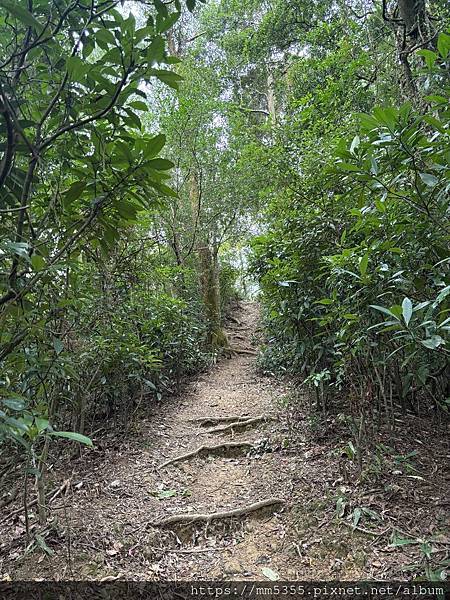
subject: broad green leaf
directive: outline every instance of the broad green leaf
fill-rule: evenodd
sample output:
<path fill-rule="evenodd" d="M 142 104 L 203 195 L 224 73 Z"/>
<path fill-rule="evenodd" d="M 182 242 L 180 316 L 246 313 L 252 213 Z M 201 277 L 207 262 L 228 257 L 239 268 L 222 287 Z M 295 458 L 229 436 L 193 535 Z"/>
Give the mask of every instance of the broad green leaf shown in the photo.
<path fill-rule="evenodd" d="M 6 406 L 10 409 L 16 411 L 21 411 L 25 408 L 26 404 L 26 403 L 25 399 L 17 396 L 14 397 L 6 398 L 0 400 L 1 403 Z"/>
<path fill-rule="evenodd" d="M 450 37 L 447 33 L 441 32 L 443 33 L 440 33 L 438 38 L 437 45 L 438 50 L 441 56 L 444 60 L 448 58 L 447 57 L 450 51 Z"/>
<path fill-rule="evenodd" d="M 23 23 L 28 26 L 33 28 L 38 32 L 42 31 L 43 27 L 39 21 L 33 16 L 33 14 L 23 7 L 18 4 L 16 0 L 0 0 L 0 7 L 4 8 L 12 15 L 18 19 Z"/>
<path fill-rule="evenodd" d="M 159 34 L 164 33 L 170 29 L 178 20 L 180 16 L 180 12 L 173 12 L 164 18 L 161 13 L 158 13 L 156 20 L 156 29 Z"/>
<path fill-rule="evenodd" d="M 413 311 L 413 306 L 411 301 L 409 298 L 405 297 L 402 303 L 402 312 L 405 323 L 408 327 Z"/>
<path fill-rule="evenodd" d="M 358 507 L 353 511 L 353 515 L 352 522 L 354 527 L 356 527 L 358 524 L 360 520 L 362 513 L 361 509 Z"/>
<path fill-rule="evenodd" d="M 88 446 L 93 447 L 92 440 L 88 437 L 81 434 L 75 432 L 61 431 L 52 431 L 48 434 L 55 437 L 64 438 L 81 443 Z"/>
<path fill-rule="evenodd" d="M 159 134 L 147 142 L 144 152 L 144 156 L 148 159 L 152 158 L 158 154 L 164 146 L 166 142 L 166 136 L 162 134 Z"/>
<path fill-rule="evenodd" d="M 388 308 L 377 305 L 369 305 L 370 307 L 387 315 L 394 318 L 398 321 L 399 320 L 397 316 L 390 310 Z"/>
<path fill-rule="evenodd" d="M 390 545 L 395 547 L 409 545 L 418 543 L 413 539 L 401 538 L 394 535 L 394 536 Z"/>
<path fill-rule="evenodd" d="M 438 182 L 438 181 L 437 177 L 431 174 L 427 173 L 419 173 L 419 175 L 422 180 L 427 186 L 431 187 L 435 186 Z"/>
<path fill-rule="evenodd" d="M 422 56 L 423 56 L 425 60 L 426 66 L 430 69 L 432 68 L 437 58 L 437 54 L 434 52 L 427 49 L 422 49 L 418 51 L 417 50 L 417 55 Z"/>
<path fill-rule="evenodd" d="M 165 42 L 162 36 L 156 36 L 152 41 L 147 50 L 147 60 L 150 66 L 152 66 L 156 63 L 162 62 L 165 50 Z"/>
<path fill-rule="evenodd" d="M 151 160 L 146 165 L 156 170 L 168 170 L 174 167 L 174 162 L 173 164 L 170 160 L 159 158 Z"/>
<path fill-rule="evenodd" d="M 49 421 L 46 419 L 38 417 L 34 417 L 34 423 L 39 433 L 40 433 L 45 430 L 49 427 Z"/>
<path fill-rule="evenodd" d="M 357 166 L 349 163 L 343 162 L 338 162 L 337 165 L 338 168 L 348 171 L 357 172 L 361 171 L 359 170 L 361 169 Z"/>
<path fill-rule="evenodd" d="M 360 272 L 363 277 L 364 277 L 367 271 L 368 263 L 369 259 L 369 255 L 366 253 L 361 259 L 359 265 Z"/>
<path fill-rule="evenodd" d="M 56 353 L 58 355 L 62 352 L 64 348 L 64 344 L 63 343 L 60 339 L 55 337 L 54 339 L 53 337 L 53 346 Z"/>
<path fill-rule="evenodd" d="M 45 259 L 41 256 L 37 254 L 33 254 L 31 257 L 31 263 L 35 271 L 40 271 L 45 268 L 46 264 L 46 263 Z"/>
<path fill-rule="evenodd" d="M 78 181 L 73 183 L 67 191 L 66 191 L 64 196 L 65 202 L 70 203 L 77 199 L 83 192 L 86 186 L 86 181 Z"/>
<path fill-rule="evenodd" d="M 360 140 L 359 136 L 355 136 L 351 144 L 350 149 L 350 151 L 353 155 L 355 152 L 355 150 L 359 148 L 360 144 Z"/>
<path fill-rule="evenodd" d="M 161 81 L 174 89 L 178 90 L 179 84 L 183 79 L 180 75 L 171 71 L 163 69 L 149 69 L 149 75 L 157 77 Z"/>
<path fill-rule="evenodd" d="M 77 56 L 69 56 L 66 61 L 66 67 L 69 74 L 71 80 L 82 80 L 88 69 L 87 65 Z"/>
<path fill-rule="evenodd" d="M 146 111 L 148 111 L 148 106 L 145 102 L 138 100 L 136 101 L 130 102 L 129 106 L 137 110 Z"/>
<path fill-rule="evenodd" d="M 432 350 L 437 349 L 437 348 L 445 343 L 442 337 L 438 335 L 434 335 L 420 343 L 427 348 Z"/>
<path fill-rule="evenodd" d="M 151 495 L 161 500 L 171 498 L 176 496 L 177 495 L 177 491 L 173 489 L 168 489 L 166 490 L 159 490 L 151 492 L 150 491 Z"/>

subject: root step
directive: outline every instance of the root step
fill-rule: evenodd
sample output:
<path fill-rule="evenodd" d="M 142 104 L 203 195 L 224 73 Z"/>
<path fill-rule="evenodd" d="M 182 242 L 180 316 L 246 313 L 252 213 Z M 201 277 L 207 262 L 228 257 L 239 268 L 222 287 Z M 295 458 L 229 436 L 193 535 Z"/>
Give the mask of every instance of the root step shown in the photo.
<path fill-rule="evenodd" d="M 279 505 L 284 505 L 285 501 L 280 498 L 270 498 L 247 506 L 227 511 L 211 513 L 198 513 L 176 514 L 152 523 L 154 527 L 162 528 L 178 524 L 190 524 L 198 522 L 204 522 L 208 524 L 214 520 L 226 519 L 246 515 L 264 508 Z"/>
<path fill-rule="evenodd" d="M 241 442 L 231 442 L 214 445 L 203 445 L 195 450 L 176 457 L 165 462 L 157 468 L 161 469 L 175 463 L 183 461 L 194 456 L 198 456 L 212 454 L 217 454 L 222 451 L 241 449 L 251 449 L 255 448 L 252 442 L 246 441 Z"/>
<path fill-rule="evenodd" d="M 232 416 L 222 416 L 212 417 L 214 416 L 199 417 L 194 419 L 190 419 L 189 422 L 195 423 L 200 426 L 215 425 L 219 425 L 217 424 L 222 423 L 237 422 L 246 421 L 252 417 L 249 415 L 236 415 Z"/>
<path fill-rule="evenodd" d="M 263 421 L 269 420 L 269 418 L 264 416 L 259 416 L 257 417 L 249 418 L 246 420 L 235 421 L 227 425 L 218 426 L 201 432 L 203 434 L 218 433 L 249 427 L 259 423 Z"/>

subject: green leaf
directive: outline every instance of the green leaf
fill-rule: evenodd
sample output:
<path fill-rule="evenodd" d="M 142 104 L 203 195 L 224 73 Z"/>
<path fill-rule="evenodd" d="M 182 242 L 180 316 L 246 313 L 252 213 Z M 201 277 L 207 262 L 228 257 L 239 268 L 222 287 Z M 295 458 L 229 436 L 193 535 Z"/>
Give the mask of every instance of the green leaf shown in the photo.
<path fill-rule="evenodd" d="M 440 33 L 438 38 L 437 45 L 438 50 L 443 59 L 446 60 L 450 50 L 450 35 L 447 34 L 443 32 L 441 33 Z"/>
<path fill-rule="evenodd" d="M 130 102 L 129 106 L 137 110 L 144 111 L 148 111 L 148 106 L 145 102 L 137 100 L 137 101 Z"/>
<path fill-rule="evenodd" d="M 357 526 L 360 520 L 362 512 L 360 508 L 358 506 L 353 512 L 353 520 L 352 518 L 353 526 L 355 527 Z"/>
<path fill-rule="evenodd" d="M 158 154 L 164 146 L 166 142 L 166 136 L 162 134 L 159 134 L 147 142 L 144 152 L 144 156 L 148 159 L 152 158 Z"/>
<path fill-rule="evenodd" d="M 173 89 L 178 90 L 179 84 L 183 79 L 180 75 L 171 71 L 163 69 L 152 69 L 149 71 L 149 75 L 157 77 L 161 81 Z"/>
<path fill-rule="evenodd" d="M 433 175 L 428 173 L 419 173 L 419 175 L 422 180 L 427 186 L 431 187 L 435 186 L 438 182 L 438 178 Z"/>
<path fill-rule="evenodd" d="M 366 253 L 361 259 L 359 265 L 360 272 L 362 276 L 366 276 L 365 275 L 367 271 L 368 263 L 369 259 L 369 255 Z"/>
<path fill-rule="evenodd" d="M 81 195 L 84 190 L 86 186 L 86 182 L 82 181 L 78 181 L 73 183 L 67 191 L 66 191 L 64 196 L 65 202 L 70 203 L 77 199 Z"/>
<path fill-rule="evenodd" d="M 186 0 L 186 6 L 191 13 L 194 11 L 196 4 L 196 0 Z"/>
<path fill-rule="evenodd" d="M 387 315 L 394 318 L 398 321 L 399 319 L 392 311 L 387 308 L 377 305 L 369 305 L 370 307 Z"/>
<path fill-rule="evenodd" d="M 93 443 L 90 438 L 81 434 L 75 432 L 61 431 L 50 431 L 49 435 L 56 437 L 64 438 L 78 442 L 84 444 L 88 446 L 93 447 Z"/>
<path fill-rule="evenodd" d="M 0 7 L 4 8 L 11 14 L 21 21 L 24 24 L 33 28 L 38 32 L 42 31 L 43 27 L 30 12 L 26 9 L 17 4 L 17 0 L 0 0 Z"/>
<path fill-rule="evenodd" d="M 360 170 L 358 166 L 349 163 L 343 162 L 338 162 L 337 165 L 338 168 L 348 171 L 359 172 Z"/>
<path fill-rule="evenodd" d="M 433 336 L 421 342 L 423 346 L 429 349 L 433 350 L 445 343 L 445 342 L 441 336 L 437 335 L 433 335 Z"/>
<path fill-rule="evenodd" d="M 16 411 L 23 411 L 26 405 L 25 399 L 15 396 L 16 397 L 4 398 L 6 399 L 1 399 L 2 404 L 6 406 L 10 409 Z"/>
<path fill-rule="evenodd" d="M 390 545 L 394 547 L 401 546 L 409 545 L 412 544 L 416 544 L 416 540 L 398 537 L 395 535 Z"/>
<path fill-rule="evenodd" d="M 60 339 L 55 337 L 54 339 L 53 337 L 53 346 L 56 353 L 58 355 L 62 352 L 64 348 L 64 344 L 63 343 Z"/>
<path fill-rule="evenodd" d="M 180 16 L 180 12 L 174 12 L 170 14 L 165 18 L 163 18 L 161 13 L 158 13 L 156 20 L 156 28 L 159 33 L 163 33 L 169 30 L 178 20 Z"/>
<path fill-rule="evenodd" d="M 28 261 L 30 261 L 29 251 L 29 247 L 28 243 L 24 242 L 16 242 L 14 243 L 9 243 L 7 244 L 7 248 L 9 249 L 15 254 L 27 260 Z"/>
<path fill-rule="evenodd" d="M 156 36 L 152 41 L 147 50 L 147 60 L 150 66 L 154 65 L 156 63 L 161 63 L 164 56 L 165 46 L 165 40 L 160 36 Z"/>
<path fill-rule="evenodd" d="M 168 489 L 166 490 L 158 490 L 150 492 L 151 495 L 159 499 L 160 500 L 166 499 L 177 496 L 177 491 L 173 489 Z"/>
<path fill-rule="evenodd" d="M 170 160 L 159 158 L 158 159 L 154 159 L 149 161 L 146 165 L 156 170 L 166 170 L 170 169 L 174 167 L 174 162 L 173 164 Z"/>
<path fill-rule="evenodd" d="M 413 306 L 411 301 L 409 298 L 405 297 L 402 303 L 402 312 L 405 323 L 408 327 L 413 311 Z"/>
<path fill-rule="evenodd" d="M 425 62 L 427 67 L 430 69 L 432 68 L 437 58 L 437 54 L 434 52 L 426 49 L 422 49 L 417 52 L 417 55 L 422 56 L 425 58 Z"/>
<path fill-rule="evenodd" d="M 350 152 L 353 154 L 355 154 L 355 150 L 360 147 L 360 140 L 359 136 L 355 136 L 351 144 L 350 148 Z"/>
<path fill-rule="evenodd" d="M 45 260 L 42 256 L 35 254 L 33 254 L 31 258 L 31 263 L 33 267 L 36 271 L 40 271 L 44 269 L 46 265 L 46 261 Z"/>
<path fill-rule="evenodd" d="M 79 80 L 83 79 L 87 71 L 87 65 L 77 56 L 69 56 L 66 61 L 66 66 L 69 76 L 71 80 Z"/>
<path fill-rule="evenodd" d="M 166 185 L 161 183 L 155 182 L 150 182 L 150 185 L 160 192 L 162 195 L 171 197 L 178 198 L 178 195 L 173 189 Z"/>

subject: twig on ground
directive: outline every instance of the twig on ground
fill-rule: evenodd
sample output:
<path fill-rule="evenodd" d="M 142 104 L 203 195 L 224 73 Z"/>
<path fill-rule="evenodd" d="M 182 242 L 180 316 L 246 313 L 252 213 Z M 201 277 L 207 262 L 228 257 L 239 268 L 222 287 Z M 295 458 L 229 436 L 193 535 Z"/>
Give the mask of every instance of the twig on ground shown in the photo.
<path fill-rule="evenodd" d="M 71 480 L 67 478 L 63 483 L 58 489 L 50 492 L 46 494 L 46 497 L 50 497 L 47 503 L 50 503 L 60 495 L 69 485 Z M 16 515 L 20 513 L 24 510 L 23 506 L 9 513 L 5 518 L 0 521 L 0 525 L 6 522 Z M 28 503 L 27 504 L 27 508 L 31 508 L 33 506 L 37 504 L 38 500 L 36 497 L 35 499 Z"/>

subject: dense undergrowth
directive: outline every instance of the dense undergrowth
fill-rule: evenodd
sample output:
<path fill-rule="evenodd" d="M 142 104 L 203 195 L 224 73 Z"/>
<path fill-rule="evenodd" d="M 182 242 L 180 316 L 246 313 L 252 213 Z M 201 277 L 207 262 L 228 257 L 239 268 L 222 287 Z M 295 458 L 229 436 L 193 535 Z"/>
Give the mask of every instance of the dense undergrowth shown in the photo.
<path fill-rule="evenodd" d="M 256 290 L 241 274 L 248 268 L 258 283 L 267 339 L 260 364 L 268 373 L 288 373 L 316 392 L 316 413 L 326 413 L 335 398 L 343 400 L 353 429 L 361 439 L 368 421 L 393 424 L 397 408 L 441 418 L 449 411 L 450 298 L 449 257 L 449 58 L 448 9 L 439 2 L 294 1 L 218 0 L 206 4 L 152 1 L 0 0 L 1 51 L 0 76 L 0 443 L 3 472 L 16 461 L 22 468 L 26 488 L 33 477 L 39 498 L 41 523 L 45 523 L 45 478 L 50 446 L 57 436 L 91 445 L 90 434 L 105 420 L 121 431 L 139 410 L 151 411 L 155 401 L 179 390 L 182 379 L 207 367 L 229 343 L 223 330 L 224 316 L 241 290 Z"/>

